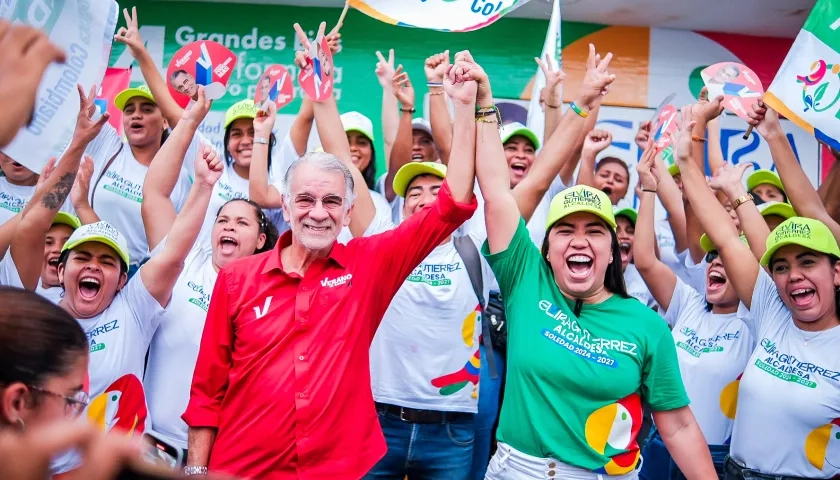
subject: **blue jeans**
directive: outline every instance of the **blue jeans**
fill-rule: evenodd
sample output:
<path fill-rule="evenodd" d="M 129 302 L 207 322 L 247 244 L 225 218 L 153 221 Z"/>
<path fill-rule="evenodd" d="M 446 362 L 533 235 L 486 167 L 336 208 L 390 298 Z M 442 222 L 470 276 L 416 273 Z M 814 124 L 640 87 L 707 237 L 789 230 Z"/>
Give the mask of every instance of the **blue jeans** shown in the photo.
<path fill-rule="evenodd" d="M 467 480 L 473 453 L 473 446 L 475 435 L 475 417 L 470 415 L 461 421 L 435 424 L 420 424 L 405 422 L 397 416 L 387 413 L 379 413 L 379 420 L 388 448 L 387 453 L 364 478 L 372 479 L 402 480 L 407 474 L 411 480 Z"/>
<path fill-rule="evenodd" d="M 655 427 L 653 427 L 647 442 L 642 452 L 643 464 L 639 477 L 640 480 L 685 480 L 686 478 L 672 459 Z M 730 449 L 730 445 L 709 445 L 712 461 L 719 479 L 724 480 L 724 465 Z"/>
<path fill-rule="evenodd" d="M 504 358 L 500 353 L 494 350 L 494 356 L 499 377 L 495 379 L 491 379 L 485 351 L 483 345 L 480 349 L 481 353 L 481 363 L 479 387 L 478 412 L 476 420 L 472 464 L 469 476 L 469 480 L 484 480 L 486 471 L 491 457 L 492 436 L 499 412 L 501 401 L 500 393 L 504 375 Z"/>

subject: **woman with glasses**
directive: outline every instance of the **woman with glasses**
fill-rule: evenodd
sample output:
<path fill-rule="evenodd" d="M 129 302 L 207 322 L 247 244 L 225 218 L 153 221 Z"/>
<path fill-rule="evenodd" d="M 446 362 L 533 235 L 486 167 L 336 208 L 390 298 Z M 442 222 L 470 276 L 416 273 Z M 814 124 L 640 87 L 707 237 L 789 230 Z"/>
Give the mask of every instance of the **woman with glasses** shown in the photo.
<path fill-rule="evenodd" d="M 86 390 L 89 345 L 84 332 L 77 321 L 64 310 L 36 294 L 11 287 L 0 287 L 0 346 L 0 405 L 0 430 L 14 429 L 21 430 L 78 415 L 88 403 Z"/>
<path fill-rule="evenodd" d="M 754 339 L 743 318 L 750 313 L 739 308 L 740 302 L 736 291 L 730 282 L 715 248 L 706 236 L 701 237 L 700 243 L 706 252 L 705 287 L 702 294 L 688 285 L 654 254 L 656 240 L 654 231 L 655 199 L 661 172 L 655 159 L 655 150 L 651 146 L 645 152 L 637 168 L 642 191 L 634 248 L 635 265 L 656 301 L 666 313 L 664 318 L 671 328 L 681 374 L 697 422 L 708 444 L 718 477 L 723 479 L 723 468 L 734 423 L 738 384 L 754 345 Z M 645 461 L 640 477 L 644 479 L 661 479 L 680 480 L 685 478 L 668 453 L 659 432 L 653 431 L 643 453 Z M 676 155 L 686 155 L 690 146 L 690 136 L 682 136 L 676 150 Z"/>

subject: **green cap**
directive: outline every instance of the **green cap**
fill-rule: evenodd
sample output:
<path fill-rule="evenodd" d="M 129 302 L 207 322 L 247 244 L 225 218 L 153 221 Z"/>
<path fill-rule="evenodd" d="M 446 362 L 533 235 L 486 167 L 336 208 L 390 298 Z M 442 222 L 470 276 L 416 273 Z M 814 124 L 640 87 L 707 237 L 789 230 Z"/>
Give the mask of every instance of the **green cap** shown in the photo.
<path fill-rule="evenodd" d="M 115 97 L 114 102 L 115 106 L 122 112 L 125 108 L 126 104 L 134 97 L 143 97 L 156 104 L 156 102 L 148 86 L 142 84 L 141 86 L 129 88 L 122 91 Z"/>
<path fill-rule="evenodd" d="M 781 248 L 788 245 L 797 245 L 829 255 L 840 257 L 840 248 L 828 227 L 820 221 L 804 217 L 793 217 L 786 220 L 773 230 L 768 237 L 766 243 L 766 251 L 761 259 L 761 265 L 769 266 L 774 253 Z"/>
<path fill-rule="evenodd" d="M 624 207 L 622 208 L 614 207 L 614 217 L 624 216 L 630 220 L 631 224 L 635 225 L 637 220 L 638 212 L 634 209 L 630 207 Z"/>
<path fill-rule="evenodd" d="M 396 174 L 393 181 L 393 188 L 395 193 L 401 197 L 405 197 L 406 191 L 412 180 L 418 176 L 427 174 L 436 176 L 442 179 L 445 178 L 447 169 L 445 165 L 435 162 L 411 162 L 401 167 Z"/>
<path fill-rule="evenodd" d="M 52 225 L 60 224 L 69 226 L 75 230 L 81 227 L 81 222 L 78 217 L 65 212 L 60 211 L 56 215 L 52 223 Z"/>
<path fill-rule="evenodd" d="M 593 214 L 604 220 L 614 230 L 616 225 L 611 202 L 609 198 L 603 191 L 584 185 L 579 185 L 567 189 L 556 195 L 551 202 L 546 227 L 548 231 L 555 222 L 573 213 L 584 212 Z"/>
<path fill-rule="evenodd" d="M 517 122 L 513 122 L 503 126 L 500 131 L 502 144 L 504 144 L 510 140 L 514 136 L 522 136 L 528 139 L 533 145 L 535 150 L 540 149 L 540 143 L 538 137 L 534 131 L 521 123 Z"/>
<path fill-rule="evenodd" d="M 366 116 L 355 111 L 345 113 L 340 116 L 341 121 L 344 128 L 345 132 L 357 132 L 367 137 L 372 142 L 375 140 L 372 121 Z"/>
<path fill-rule="evenodd" d="M 700 245 L 703 250 L 707 253 L 718 249 L 714 245 L 709 237 L 704 233 L 700 239 Z M 748 245 L 748 242 L 746 236 L 742 234 L 740 237 L 741 241 L 746 245 Z"/>
<path fill-rule="evenodd" d="M 775 186 L 784 193 L 785 191 L 784 187 L 780 178 L 776 173 L 765 169 L 758 169 L 748 176 L 747 181 L 747 190 L 751 191 L 758 186 L 764 184 L 769 184 Z"/>
<path fill-rule="evenodd" d="M 784 219 L 788 219 L 796 216 L 796 213 L 791 205 L 783 202 L 771 201 L 772 202 L 767 202 L 757 206 L 758 209 L 763 216 L 776 215 L 780 216 Z"/>
<path fill-rule="evenodd" d="M 104 220 L 99 222 L 85 225 L 77 228 L 62 248 L 62 252 L 73 249 L 85 243 L 94 242 L 98 242 L 106 245 L 114 249 L 122 260 L 128 265 L 130 265 L 127 242 L 120 232 L 109 223 Z"/>
<path fill-rule="evenodd" d="M 226 130 L 230 124 L 239 119 L 245 118 L 254 119 L 257 113 L 257 108 L 253 101 L 249 99 L 245 99 L 234 104 L 226 111 L 224 127 Z"/>

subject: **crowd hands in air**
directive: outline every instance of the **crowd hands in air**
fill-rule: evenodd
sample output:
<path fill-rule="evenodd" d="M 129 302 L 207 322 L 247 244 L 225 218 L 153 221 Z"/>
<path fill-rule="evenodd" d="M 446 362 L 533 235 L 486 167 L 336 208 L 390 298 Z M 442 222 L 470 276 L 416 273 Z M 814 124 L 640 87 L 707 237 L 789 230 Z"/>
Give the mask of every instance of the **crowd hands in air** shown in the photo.
<path fill-rule="evenodd" d="M 657 431 L 613 448 L 637 454 L 629 467 L 599 451 L 617 478 L 744 479 L 744 468 L 789 478 L 828 478 L 831 450 L 809 464 L 801 450 L 796 411 L 840 412 L 840 387 L 827 376 L 813 380 L 820 395 L 769 385 L 749 368 L 764 357 L 765 342 L 805 344 L 791 354 L 835 372 L 838 316 L 835 292 L 840 286 L 838 204 L 836 167 L 816 191 L 799 165 L 775 112 L 760 102 L 750 114 L 750 123 L 769 145 L 779 180 L 744 187 L 748 164 L 727 165 L 719 148 L 721 98 L 708 99 L 705 89 L 697 103 L 683 106 L 673 144 L 675 164 L 667 166 L 656 150 L 649 122 L 642 123 L 635 140 L 643 154 L 637 165 L 639 211 L 624 205 L 631 178 L 626 161 L 598 156 L 612 143 L 612 133 L 595 128 L 599 109 L 616 77 L 607 71 L 613 54 L 599 55 L 591 44 L 582 85 L 572 91 L 549 59 L 535 59 L 547 78 L 539 101 L 545 112 L 544 145 L 524 125 L 505 125 L 495 106 L 490 79 L 469 51 L 437 53 L 426 59 L 424 69 L 430 92 L 430 122 L 415 119 L 416 90 L 403 65 L 395 65 L 395 52 L 377 53 L 375 75 L 383 89 L 382 118 L 387 171 L 378 185 L 372 123 L 358 112 L 340 113 L 334 97 L 318 103 L 305 98 L 287 136 L 275 138 L 276 106 L 270 102 L 264 111 L 242 102 L 228 110 L 223 153 L 203 143 L 197 129 L 212 106 L 200 87 L 197 100 L 185 110 L 175 103 L 144 46 L 134 10 L 114 39 L 129 46 L 149 86 L 121 102 L 126 138 L 105 149 L 108 114 L 94 120 L 94 90 L 79 86 L 80 110 L 72 143 L 37 176 L 3 155 L 6 183 L 32 189 L 24 209 L 0 223 L 0 245 L 17 276 L 0 284 L 40 293 L 54 304 L 12 288 L 2 288 L 0 408 L 0 478 L 114 478 L 128 471 L 154 479 L 179 475 L 147 460 L 149 446 L 137 435 L 109 433 L 76 418 L 96 392 L 87 390 L 85 378 L 116 378 L 128 372 L 143 380 L 152 423 L 157 431 L 154 377 L 169 367 L 179 383 L 177 424 L 193 474 L 206 474 L 221 431 L 179 415 L 205 394 L 202 364 L 213 353 L 202 320 L 187 333 L 202 347 L 186 364 L 176 365 L 154 338 L 164 333 L 180 287 L 199 266 L 222 276 L 241 259 L 265 252 L 280 257 L 285 269 L 301 277 L 336 247 L 366 237 L 398 242 L 428 219 L 417 213 L 432 208 L 445 219 L 479 200 L 479 209 L 458 234 L 475 236 L 495 275 L 510 330 L 527 324 L 522 289 L 548 279 L 547 288 L 595 332 L 600 327 L 592 318 L 636 312 L 637 303 L 595 315 L 588 311 L 615 298 L 644 304 L 645 310 L 622 321 L 640 323 L 634 346 L 647 349 L 630 376 Z M 454 478 L 544 478 L 509 459 L 545 458 L 510 432 L 522 418 L 569 478 L 601 478 L 580 432 L 559 436 L 538 412 L 523 412 L 522 378 L 539 369 L 564 369 L 565 356 L 542 366 L 515 363 L 528 344 L 508 345 L 508 393 L 496 403 L 491 426 L 501 410 L 499 448 L 491 461 L 489 436 L 485 454 Z M 47 66 L 65 57 L 39 30 L 1 22 L 0 93 L 8 120 L 0 130 L 0 145 L 6 145 L 32 118 L 37 84 Z M 136 321 L 139 347 L 119 354 L 134 366 L 97 365 L 86 322 L 117 306 Z M 716 322 L 729 322 L 740 335 L 726 347 L 728 368 L 685 361 L 675 353 L 674 341 L 655 348 L 646 343 L 671 329 L 700 331 L 711 337 L 727 333 Z M 96 189 L 115 157 L 141 165 L 142 203 L 130 207 L 94 201 Z M 743 374 L 750 388 L 738 398 L 738 417 L 710 420 L 709 408 L 719 413 L 720 398 L 705 398 L 697 385 L 735 382 Z M 549 403 L 584 404 L 593 396 L 582 386 L 580 392 L 547 389 Z M 441 229 L 433 244 L 417 246 L 413 265 L 394 263 L 407 273 L 452 233 Z M 671 455 L 662 470 L 644 472 L 638 455 L 654 455 L 654 447 Z M 57 473 L 54 460 L 69 449 L 80 453 L 74 469 Z M 306 152 L 312 123 L 317 127 L 323 152 Z M 797 442 L 766 443 L 777 437 L 773 416 Z M 233 200 L 217 200 L 220 182 L 238 191 Z M 227 466 L 225 473 L 256 478 L 273 477 Z M 217 288 L 203 286 L 212 316 Z M 657 198 L 668 213 L 666 221 L 655 220 Z M 419 162 L 424 168 L 403 179 L 407 166 Z M 487 351 L 481 351 L 481 383 L 484 388 Z M 337 54 L 340 34 L 330 33 L 329 46 Z M 704 147 L 714 176 L 705 176 Z M 305 66 L 304 51 L 297 51 L 295 64 Z M 310 41 L 296 24 L 304 50 Z M 387 459 L 393 447 L 386 429 Z M 169 362 L 155 367 L 157 354 Z M 575 101 L 563 112 L 563 98 Z M 610 401 L 625 397 L 608 391 Z M 778 401 L 761 397 L 770 390 Z"/>

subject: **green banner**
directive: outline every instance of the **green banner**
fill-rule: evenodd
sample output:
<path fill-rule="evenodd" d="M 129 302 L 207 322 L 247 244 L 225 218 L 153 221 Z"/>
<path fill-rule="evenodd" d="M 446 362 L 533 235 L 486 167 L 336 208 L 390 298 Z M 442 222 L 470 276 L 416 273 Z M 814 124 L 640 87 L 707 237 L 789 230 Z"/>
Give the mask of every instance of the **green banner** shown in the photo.
<path fill-rule="evenodd" d="M 423 66 L 425 58 L 447 49 L 452 53 L 468 48 L 485 69 L 492 80 L 495 96 L 501 98 L 519 98 L 538 67 L 532 59 L 540 54 L 548 24 L 547 20 L 505 18 L 486 28 L 471 33 L 445 33 L 387 25 L 351 9 L 342 28 L 342 49 L 336 56 L 336 94 L 341 112 L 357 110 L 373 120 L 377 140 L 381 139 L 381 106 L 382 90 L 374 73 L 377 49 L 387 56 L 388 49 L 395 48 L 397 64 L 403 64 L 416 88 L 418 110 L 427 91 Z M 297 71 L 293 64 L 294 52 L 297 47 L 293 24 L 297 22 L 313 37 L 321 20 L 331 29 L 340 15 L 341 9 L 266 5 L 141 0 L 134 3 L 120 2 L 121 7 L 137 7 L 142 36 L 152 56 L 164 72 L 174 53 L 184 45 L 197 40 L 206 39 L 221 43 L 238 55 L 238 61 L 230 80 L 228 94 L 214 104 L 214 110 L 223 110 L 239 100 L 253 97 L 255 82 L 267 66 L 276 63 L 285 64 L 296 79 Z M 563 23 L 563 45 L 604 27 L 590 24 Z M 111 55 L 111 66 L 127 68 L 133 59 L 122 44 L 115 42 Z M 282 110 L 281 114 L 295 114 L 301 103 L 296 84 L 297 99 Z M 131 84 L 142 84 L 142 77 L 136 67 Z M 125 21 L 120 14 L 120 27 Z"/>

